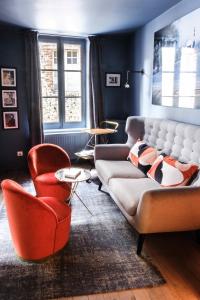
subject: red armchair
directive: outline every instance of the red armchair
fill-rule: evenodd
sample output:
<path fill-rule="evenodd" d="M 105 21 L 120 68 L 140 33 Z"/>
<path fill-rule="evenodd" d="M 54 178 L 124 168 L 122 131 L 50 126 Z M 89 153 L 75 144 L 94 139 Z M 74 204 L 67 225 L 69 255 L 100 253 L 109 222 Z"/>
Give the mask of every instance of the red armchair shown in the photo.
<path fill-rule="evenodd" d="M 57 199 L 52 197 L 35 197 L 26 192 L 20 185 L 13 181 L 6 179 L 1 183 L 8 219 L 10 229 L 13 243 L 17 254 L 22 259 L 31 261 L 44 259 L 63 248 L 69 239 L 71 216 L 71 209 L 65 202 L 57 201 Z"/>
<path fill-rule="evenodd" d="M 62 201 L 68 199 L 71 192 L 71 186 L 63 182 L 58 181 L 55 176 L 55 172 L 59 169 L 69 167 L 71 166 L 70 159 L 67 153 L 60 147 L 56 145 L 52 144 L 40 144 L 35 146 L 29 151 L 28 156 L 28 164 L 31 176 L 36 190 L 37 196 L 41 197 L 46 196 L 51 196 L 56 198 Z"/>

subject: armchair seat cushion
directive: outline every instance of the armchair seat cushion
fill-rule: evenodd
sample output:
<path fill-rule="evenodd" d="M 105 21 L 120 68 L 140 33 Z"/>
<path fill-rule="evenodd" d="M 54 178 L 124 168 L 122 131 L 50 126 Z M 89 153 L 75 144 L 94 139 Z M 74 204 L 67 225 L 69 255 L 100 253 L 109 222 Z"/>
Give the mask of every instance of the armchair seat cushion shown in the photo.
<path fill-rule="evenodd" d="M 56 214 L 57 218 L 57 219 L 59 222 L 63 220 L 69 216 L 70 214 L 71 208 L 64 202 L 58 201 L 56 198 L 52 197 L 39 197 L 37 198 L 46 204 L 53 209 Z"/>
<path fill-rule="evenodd" d="M 152 180 L 148 178 L 140 178 L 135 179 L 131 178 L 112 178 L 109 182 L 109 189 L 115 197 L 119 201 L 120 205 L 124 208 L 128 215 L 133 216 L 136 214 L 136 209 L 137 211 L 138 204 L 144 192 L 154 189 L 161 189 L 162 187 L 157 182 Z"/>
<path fill-rule="evenodd" d="M 104 180 L 106 184 L 108 184 L 110 179 L 113 178 L 146 178 L 145 174 L 131 163 L 128 161 L 101 160 L 97 160 L 95 164 L 96 168 L 98 171 L 98 175 Z"/>
<path fill-rule="evenodd" d="M 65 201 L 69 198 L 71 190 L 71 185 L 70 183 L 62 182 L 58 181 L 58 180 L 55 176 L 55 172 L 50 172 L 48 173 L 42 174 L 37 176 L 34 181 L 35 187 L 36 187 L 37 195 L 38 197 L 42 197 L 49 196 L 54 197 L 60 200 L 61 201 Z"/>
<path fill-rule="evenodd" d="M 37 182 L 46 183 L 48 182 L 49 185 L 59 184 L 60 182 L 55 176 L 55 172 L 47 172 L 49 173 L 45 173 L 37 176 L 35 179 Z"/>

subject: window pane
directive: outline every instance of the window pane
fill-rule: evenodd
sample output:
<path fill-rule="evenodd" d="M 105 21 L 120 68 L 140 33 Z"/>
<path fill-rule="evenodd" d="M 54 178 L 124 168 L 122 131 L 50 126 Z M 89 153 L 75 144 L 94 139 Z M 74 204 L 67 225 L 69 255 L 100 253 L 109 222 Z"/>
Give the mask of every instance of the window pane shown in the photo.
<path fill-rule="evenodd" d="M 182 96 L 195 96 L 196 82 L 196 73 L 181 73 L 180 76 L 179 91 L 179 95 Z"/>
<path fill-rule="evenodd" d="M 52 123 L 59 122 L 58 102 L 58 98 L 42 98 L 43 117 L 43 122 L 46 123 Z"/>
<path fill-rule="evenodd" d="M 64 64 L 65 70 L 81 70 L 81 45 L 71 44 L 64 44 Z"/>
<path fill-rule="evenodd" d="M 162 96 L 172 96 L 174 92 L 174 73 L 162 73 Z"/>
<path fill-rule="evenodd" d="M 42 96 L 57 96 L 58 94 L 58 76 L 57 71 L 42 71 L 41 74 L 42 93 Z"/>
<path fill-rule="evenodd" d="M 173 104 L 173 97 L 162 97 L 162 105 L 167 106 L 172 106 Z"/>
<path fill-rule="evenodd" d="M 190 108 L 194 108 L 195 101 L 195 97 L 179 97 L 179 107 Z"/>
<path fill-rule="evenodd" d="M 162 47 L 162 71 L 169 71 L 174 72 L 175 62 L 175 48 L 173 47 Z"/>
<path fill-rule="evenodd" d="M 79 72 L 65 72 L 65 96 L 70 97 L 80 97 L 81 95 L 81 73 Z"/>
<path fill-rule="evenodd" d="M 55 43 L 49 43 L 41 42 L 39 43 L 40 57 L 40 65 L 41 69 L 57 69 L 57 44 Z"/>
<path fill-rule="evenodd" d="M 81 98 L 65 98 L 65 122 L 80 122 L 82 118 L 81 117 L 82 114 L 81 109 Z"/>
<path fill-rule="evenodd" d="M 192 72 L 196 72 L 197 64 L 197 50 L 194 48 L 182 48 L 181 51 L 181 72 L 187 71 Z"/>

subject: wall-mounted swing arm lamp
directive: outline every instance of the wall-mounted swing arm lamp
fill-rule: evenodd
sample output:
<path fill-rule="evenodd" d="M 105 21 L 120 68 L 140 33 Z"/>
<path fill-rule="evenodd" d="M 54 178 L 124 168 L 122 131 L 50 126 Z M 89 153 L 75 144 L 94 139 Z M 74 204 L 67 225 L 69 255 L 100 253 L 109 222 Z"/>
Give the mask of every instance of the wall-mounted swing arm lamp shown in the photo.
<path fill-rule="evenodd" d="M 143 75 L 145 74 L 144 70 L 143 69 L 141 70 L 127 70 L 126 73 L 126 82 L 124 86 L 126 88 L 130 88 L 129 79 L 129 73 L 139 73 Z"/>

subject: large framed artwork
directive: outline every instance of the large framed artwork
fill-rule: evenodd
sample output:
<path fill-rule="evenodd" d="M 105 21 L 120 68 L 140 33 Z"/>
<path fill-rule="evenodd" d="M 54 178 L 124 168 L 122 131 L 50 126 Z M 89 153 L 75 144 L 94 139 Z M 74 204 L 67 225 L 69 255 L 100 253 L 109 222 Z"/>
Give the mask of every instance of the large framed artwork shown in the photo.
<path fill-rule="evenodd" d="M 200 21 L 199 23 L 200 15 L 200 9 L 197 9 L 155 33 L 154 38 L 154 51 L 153 72 L 152 95 L 152 104 L 175 107 L 193 108 L 200 109 Z"/>

